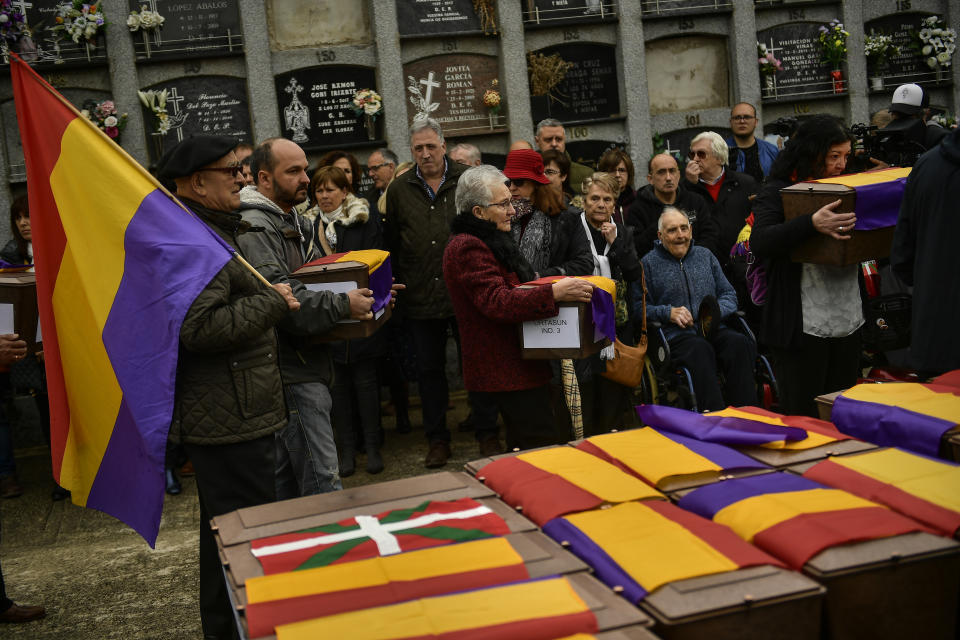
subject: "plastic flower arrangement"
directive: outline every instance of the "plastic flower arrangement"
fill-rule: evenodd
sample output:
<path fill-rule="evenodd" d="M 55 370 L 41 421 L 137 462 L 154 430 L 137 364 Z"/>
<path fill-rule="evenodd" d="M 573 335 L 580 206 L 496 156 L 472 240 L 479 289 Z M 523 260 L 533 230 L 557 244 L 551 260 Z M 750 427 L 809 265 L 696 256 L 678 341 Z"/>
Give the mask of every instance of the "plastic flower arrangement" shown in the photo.
<path fill-rule="evenodd" d="M 491 84 L 492 88 L 486 90 L 483 95 L 482 99 L 484 106 L 488 108 L 494 114 L 498 113 L 501 107 L 501 95 L 497 88 L 499 83 L 497 79 L 494 79 Z"/>
<path fill-rule="evenodd" d="M 111 100 L 105 100 L 98 103 L 93 100 L 89 100 L 84 103 L 81 113 L 103 131 L 112 139 L 118 139 L 127 122 L 128 113 L 119 113 L 116 108 L 115 103 Z"/>
<path fill-rule="evenodd" d="M 131 32 L 135 32 L 139 30 L 148 31 L 161 28 L 165 18 L 159 12 L 150 10 L 145 5 L 141 5 L 140 11 L 131 11 L 127 19 L 126 24 Z"/>
<path fill-rule="evenodd" d="M 841 65 L 846 59 L 848 49 L 846 42 L 850 34 L 845 30 L 843 25 L 838 19 L 834 19 L 827 25 L 823 25 L 819 28 L 819 32 L 818 40 L 824 61 L 828 63 L 835 69 L 839 69 Z"/>
<path fill-rule="evenodd" d="M 876 64 L 881 64 L 888 59 L 899 54 L 900 50 L 893 42 L 892 36 L 872 31 L 865 36 L 864 52 L 865 56 Z"/>
<path fill-rule="evenodd" d="M 168 96 L 167 89 L 158 91 L 154 90 L 142 91 L 137 92 L 142 104 L 150 110 L 154 115 L 157 121 L 155 135 L 161 136 L 165 134 L 170 130 L 171 124 L 166 108 L 166 101 Z"/>
<path fill-rule="evenodd" d="M 944 21 L 937 16 L 930 16 L 922 21 L 920 31 L 916 33 L 916 39 L 915 46 L 924 58 L 927 65 L 932 69 L 945 69 L 950 67 L 952 63 L 952 56 L 956 48 L 956 33 L 954 29 L 946 27 Z"/>
<path fill-rule="evenodd" d="M 767 49 L 766 45 L 757 41 L 758 62 L 761 74 L 765 76 L 774 74 L 779 71 L 783 70 L 782 64 L 780 60 L 774 57 L 773 53 Z"/>
<path fill-rule="evenodd" d="M 19 8 L 13 6 L 11 0 L 0 0 L 0 38 L 8 43 L 18 40 L 25 31 L 26 28 L 24 15 Z"/>
<path fill-rule="evenodd" d="M 106 21 L 99 2 L 92 4 L 83 3 L 79 0 L 59 4 L 54 19 L 55 24 L 51 29 L 52 31 L 66 33 L 75 43 L 79 43 L 81 39 L 85 39 L 92 45 L 99 29 L 105 25 Z"/>
<path fill-rule="evenodd" d="M 351 102 L 351 107 L 358 116 L 363 115 L 375 118 L 383 109 L 382 100 L 381 96 L 375 91 L 371 89 L 361 89 L 356 92 Z"/>

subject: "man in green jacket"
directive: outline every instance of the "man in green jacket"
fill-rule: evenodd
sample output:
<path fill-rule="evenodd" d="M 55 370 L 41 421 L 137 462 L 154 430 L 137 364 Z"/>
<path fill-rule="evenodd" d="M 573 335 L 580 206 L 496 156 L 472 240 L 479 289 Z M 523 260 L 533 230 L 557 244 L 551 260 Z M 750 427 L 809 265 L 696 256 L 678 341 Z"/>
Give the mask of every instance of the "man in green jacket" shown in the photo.
<path fill-rule="evenodd" d="M 594 170 L 587 166 L 579 163 L 573 162 L 565 148 L 566 133 L 563 124 L 558 120 L 548 117 L 537 124 L 535 132 L 535 143 L 541 153 L 549 149 L 554 149 L 567 155 L 567 159 L 571 159 L 570 172 L 568 180 L 570 186 L 576 194 L 582 195 L 582 183 L 593 174 Z"/>
<path fill-rule="evenodd" d="M 445 367 L 448 330 L 456 337 L 457 331 L 452 305 L 447 292 L 442 269 L 443 253 L 450 235 L 450 223 L 456 217 L 455 196 L 457 181 L 467 167 L 448 159 L 442 130 L 438 122 L 430 118 L 416 119 L 410 129 L 411 150 L 416 166 L 394 180 L 386 194 L 387 215 L 384 233 L 391 256 L 396 280 L 407 286 L 400 298 L 400 310 L 407 317 L 417 359 L 418 383 L 422 406 L 424 428 L 429 447 L 424 466 L 431 468 L 443 467 L 450 456 L 450 433 L 445 425 L 449 398 Z"/>
<path fill-rule="evenodd" d="M 193 302 L 182 323 L 174 411 L 169 438 L 183 443 L 195 470 L 200 502 L 200 608 L 204 638 L 233 638 L 236 631 L 215 542 L 209 523 L 211 518 L 234 510 L 274 501 L 274 433 L 286 424 L 274 326 L 300 306 L 286 283 L 267 286 L 235 259 L 227 263 Z M 243 183 L 240 164 L 233 150 L 235 140 L 216 136 L 194 136 L 172 149 L 158 173 L 162 181 L 175 181 L 178 198 L 226 242 L 236 249 L 239 238 L 250 228 L 233 211 L 240 205 L 238 193 Z"/>

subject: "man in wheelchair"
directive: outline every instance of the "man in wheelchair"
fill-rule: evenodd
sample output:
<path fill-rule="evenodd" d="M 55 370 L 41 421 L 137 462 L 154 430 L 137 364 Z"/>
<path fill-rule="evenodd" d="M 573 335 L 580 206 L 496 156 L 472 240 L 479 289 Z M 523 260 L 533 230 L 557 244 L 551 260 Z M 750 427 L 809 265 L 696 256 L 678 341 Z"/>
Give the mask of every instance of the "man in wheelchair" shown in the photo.
<path fill-rule="evenodd" d="M 724 320 L 735 317 L 737 310 L 737 297 L 734 289 L 727 280 L 717 259 L 708 249 L 694 245 L 689 217 L 682 211 L 673 207 L 666 207 L 658 220 L 658 239 L 654 248 L 642 258 L 648 292 L 647 305 L 648 322 L 660 323 L 671 353 L 673 363 L 687 368 L 691 375 L 698 410 L 720 410 L 728 405 L 740 406 L 757 404 L 754 370 L 757 355 L 755 343 L 750 337 L 727 326 Z M 642 313 L 640 302 L 642 291 L 638 284 L 634 284 L 635 313 Z M 718 371 L 722 373 L 723 385 L 722 392 Z"/>

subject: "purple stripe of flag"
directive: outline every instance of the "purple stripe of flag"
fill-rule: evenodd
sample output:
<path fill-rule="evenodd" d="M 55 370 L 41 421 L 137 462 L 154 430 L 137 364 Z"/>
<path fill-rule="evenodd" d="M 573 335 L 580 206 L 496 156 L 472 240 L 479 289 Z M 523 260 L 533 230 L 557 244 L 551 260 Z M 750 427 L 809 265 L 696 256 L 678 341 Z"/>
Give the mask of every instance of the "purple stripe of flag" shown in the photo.
<path fill-rule="evenodd" d="M 662 405 L 641 405 L 636 407 L 636 411 L 643 423 L 657 429 L 687 436 L 698 440 L 734 446 L 757 445 L 779 441 L 797 441 L 807 438 L 807 432 L 801 428 L 779 426 L 746 419 L 730 417 L 710 417 L 691 411 Z"/>
<path fill-rule="evenodd" d="M 647 596 L 647 591 L 625 571 L 598 545 L 588 536 L 567 520 L 561 516 L 550 521 L 543 526 L 543 532 L 559 543 L 568 542 L 570 550 L 592 568 L 597 578 L 612 588 L 619 586 L 623 588 L 623 595 L 626 599 L 635 604 Z"/>
<path fill-rule="evenodd" d="M 122 405 L 86 505 L 106 512 L 128 523 L 153 546 L 158 532 L 164 496 L 164 455 L 173 408 L 180 328 L 187 311 L 197 296 L 232 257 L 212 236 L 203 222 L 184 211 L 161 192 L 155 190 L 145 197 L 126 229 L 124 241 L 125 254 L 123 275 L 103 331 L 102 339 L 123 395 Z"/>
<path fill-rule="evenodd" d="M 873 184 L 855 187 L 856 194 L 855 209 L 856 219 L 855 230 L 869 230 L 896 225 L 907 178 L 903 177 L 894 180 Z"/>
<path fill-rule="evenodd" d="M 369 287 L 373 292 L 374 302 L 372 310 L 375 313 L 386 306 L 390 300 L 393 281 L 392 268 L 389 255 L 373 272 L 369 274 Z"/>
<path fill-rule="evenodd" d="M 613 300 L 608 292 L 599 287 L 594 287 L 594 294 L 591 299 L 591 307 L 593 322 L 596 329 L 604 336 L 612 342 L 616 339 L 616 333 L 615 312 Z"/>
<path fill-rule="evenodd" d="M 720 444 L 705 442 L 677 434 L 666 432 L 660 432 L 663 436 L 668 438 L 715 463 L 724 470 L 743 469 L 767 469 L 768 465 L 753 459 L 735 450 Z"/>
<path fill-rule="evenodd" d="M 682 508 L 707 518 L 712 519 L 717 512 L 730 505 L 748 498 L 761 495 L 827 488 L 823 485 L 790 473 L 777 472 L 769 474 L 726 480 L 699 488 L 682 497 L 676 504 Z"/>
<path fill-rule="evenodd" d="M 831 415 L 831 419 L 837 428 L 843 433 L 880 446 L 891 446 L 898 447 L 933 457 L 937 456 L 943 435 L 956 424 L 945 420 L 899 407 L 851 399 L 840 395 L 834 402 Z"/>

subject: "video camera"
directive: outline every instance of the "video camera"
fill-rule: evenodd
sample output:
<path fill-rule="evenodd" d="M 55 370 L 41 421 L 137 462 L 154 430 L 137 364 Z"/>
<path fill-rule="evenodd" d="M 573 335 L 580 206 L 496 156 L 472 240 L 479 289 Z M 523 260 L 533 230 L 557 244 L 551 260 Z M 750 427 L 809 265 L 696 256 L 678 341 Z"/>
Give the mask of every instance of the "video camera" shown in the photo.
<path fill-rule="evenodd" d="M 906 167 L 913 166 L 919 157 L 927 150 L 924 145 L 925 123 L 918 118 L 903 118 L 894 120 L 882 128 L 861 123 L 852 126 L 851 131 L 857 138 L 857 146 L 865 151 L 863 159 L 866 164 L 865 168 L 874 168 L 866 158 L 870 157 L 885 162 L 891 166 Z"/>

